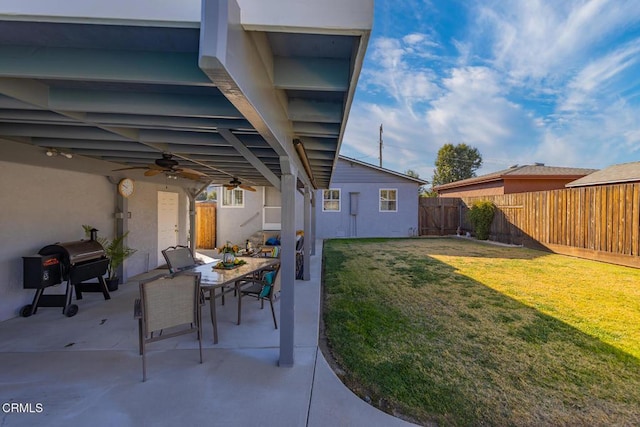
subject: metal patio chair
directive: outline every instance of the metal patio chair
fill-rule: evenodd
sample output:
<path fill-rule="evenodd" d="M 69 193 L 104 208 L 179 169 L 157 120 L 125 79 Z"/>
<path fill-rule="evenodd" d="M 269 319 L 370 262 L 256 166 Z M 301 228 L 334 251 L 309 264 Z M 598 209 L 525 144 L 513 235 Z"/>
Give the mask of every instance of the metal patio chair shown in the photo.
<path fill-rule="evenodd" d="M 134 316 L 139 322 L 139 339 L 140 353 L 142 357 L 143 381 L 146 381 L 146 346 L 150 343 L 178 336 L 196 332 L 198 340 L 201 364 L 202 360 L 201 301 L 200 274 L 195 274 L 186 273 L 178 275 L 159 277 L 140 282 L 140 298 L 135 301 Z M 163 330 L 170 330 L 168 332 L 162 333 Z M 154 336 L 154 331 L 159 333 Z"/>

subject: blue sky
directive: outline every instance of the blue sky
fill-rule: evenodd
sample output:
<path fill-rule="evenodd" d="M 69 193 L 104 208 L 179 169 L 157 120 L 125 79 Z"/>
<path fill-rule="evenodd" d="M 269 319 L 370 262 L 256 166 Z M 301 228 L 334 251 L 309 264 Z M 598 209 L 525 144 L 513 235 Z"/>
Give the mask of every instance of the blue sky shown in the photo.
<path fill-rule="evenodd" d="M 493 172 L 517 164 L 540 162 L 553 166 L 601 168 L 614 164 L 640 160 L 640 0 L 403 0 L 375 0 L 374 25 L 340 154 L 378 165 L 379 125 L 383 124 L 383 167 L 402 172 L 412 168 L 424 179 L 431 179 L 438 149 L 445 143 L 465 143 L 479 149 L 485 162 L 477 174 Z"/>

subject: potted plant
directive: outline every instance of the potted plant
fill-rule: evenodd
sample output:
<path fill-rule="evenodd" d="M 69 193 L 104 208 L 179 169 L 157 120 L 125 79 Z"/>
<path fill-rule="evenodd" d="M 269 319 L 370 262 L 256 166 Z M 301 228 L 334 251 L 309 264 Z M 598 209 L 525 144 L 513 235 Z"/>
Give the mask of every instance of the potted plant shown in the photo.
<path fill-rule="evenodd" d="M 97 241 L 102 245 L 105 251 L 105 255 L 109 258 L 109 263 L 107 269 L 107 275 L 106 282 L 109 291 L 114 291 L 118 289 L 119 281 L 120 279 L 117 275 L 117 268 L 123 263 L 125 259 L 132 255 L 136 250 L 125 245 L 124 240 L 127 236 L 129 232 L 128 231 L 122 235 L 112 240 L 110 240 L 104 237 L 97 237 Z M 86 235 L 89 237 L 92 227 L 87 225 L 83 225 Z"/>

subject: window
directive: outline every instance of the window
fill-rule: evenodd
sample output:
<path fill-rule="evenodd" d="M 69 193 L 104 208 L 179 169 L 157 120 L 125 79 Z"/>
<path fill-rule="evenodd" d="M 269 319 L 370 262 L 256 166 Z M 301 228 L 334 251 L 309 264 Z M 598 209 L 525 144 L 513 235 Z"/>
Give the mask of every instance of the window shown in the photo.
<path fill-rule="evenodd" d="M 397 189 L 380 189 L 380 203 L 379 210 L 382 212 L 397 212 Z"/>
<path fill-rule="evenodd" d="M 340 189 L 330 189 L 328 190 L 323 190 L 323 203 L 322 208 L 323 212 L 340 212 L 341 208 L 340 199 Z"/>
<path fill-rule="evenodd" d="M 222 206 L 229 207 L 244 207 L 244 190 L 236 188 L 237 189 L 229 189 L 223 188 Z"/>

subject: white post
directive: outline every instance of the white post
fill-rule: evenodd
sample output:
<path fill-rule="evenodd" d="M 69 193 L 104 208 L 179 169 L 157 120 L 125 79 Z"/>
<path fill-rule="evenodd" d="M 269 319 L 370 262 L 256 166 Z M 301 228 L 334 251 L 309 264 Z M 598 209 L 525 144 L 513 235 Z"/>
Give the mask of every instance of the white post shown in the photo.
<path fill-rule="evenodd" d="M 311 189 L 305 185 L 304 190 L 304 232 L 303 263 L 303 280 L 307 281 L 310 280 L 310 249 L 312 246 L 311 221 Z"/>
<path fill-rule="evenodd" d="M 281 267 L 280 271 L 281 287 L 280 318 L 280 344 L 279 367 L 292 367 L 294 363 L 294 333 L 295 317 L 294 313 L 295 301 L 295 257 L 296 225 L 295 205 L 296 183 L 297 179 L 296 172 L 288 157 L 281 157 L 280 161 L 282 173 L 281 178 L 281 194 L 282 202 L 281 225 Z"/>

